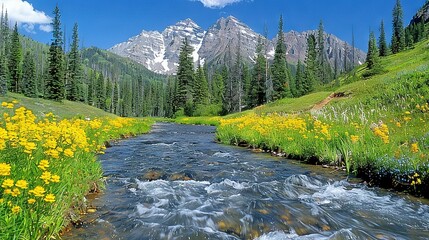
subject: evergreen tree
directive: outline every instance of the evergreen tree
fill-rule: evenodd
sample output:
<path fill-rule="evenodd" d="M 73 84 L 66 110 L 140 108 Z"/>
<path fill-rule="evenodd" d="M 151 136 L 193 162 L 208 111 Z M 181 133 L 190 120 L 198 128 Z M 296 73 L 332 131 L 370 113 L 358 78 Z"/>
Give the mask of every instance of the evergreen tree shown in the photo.
<path fill-rule="evenodd" d="M 274 58 L 271 70 L 272 74 L 273 89 L 274 91 L 273 96 L 273 100 L 277 100 L 282 98 L 291 96 L 290 89 L 290 74 L 289 70 L 287 66 L 286 55 L 286 46 L 284 42 L 283 23 L 283 19 L 281 15 L 280 17 L 279 24 L 279 28 L 277 38 L 277 42 L 275 50 Z"/>
<path fill-rule="evenodd" d="M 175 99 L 174 93 L 175 91 L 174 84 L 175 86 L 173 78 L 169 77 L 168 77 L 167 81 L 166 92 L 165 115 L 165 117 L 169 118 L 173 118 L 174 116 L 175 109 L 174 108 L 174 97 Z"/>
<path fill-rule="evenodd" d="M 378 49 L 379 47 L 380 56 L 387 56 L 388 54 L 388 49 L 386 39 L 385 32 L 384 21 L 382 20 L 380 25 L 380 29 L 379 44 Z"/>
<path fill-rule="evenodd" d="M 376 39 L 373 31 L 371 31 L 370 34 L 368 45 L 368 51 L 366 61 L 369 70 L 370 69 L 374 69 L 378 67 L 379 61 L 379 52 L 377 46 Z"/>
<path fill-rule="evenodd" d="M 20 42 L 17 24 L 16 22 L 15 25 L 12 35 L 11 40 L 11 44 L 9 60 L 9 67 L 10 79 L 9 90 L 12 92 L 21 93 L 22 91 L 21 87 L 22 71 L 22 46 Z"/>
<path fill-rule="evenodd" d="M 256 58 L 255 63 L 253 69 L 253 75 L 252 80 L 250 86 L 250 90 L 249 94 L 248 103 L 250 107 L 255 107 L 264 104 L 266 101 L 265 83 L 266 81 L 266 69 L 267 61 L 264 54 L 263 49 L 264 51 L 264 45 L 260 36 L 258 39 L 258 43 L 256 51 Z"/>
<path fill-rule="evenodd" d="M 8 83 L 8 77 L 7 79 L 8 73 L 8 69 L 6 61 L 6 58 L 4 54 L 1 54 L 0 57 L 0 96 L 2 96 L 6 95 L 8 89 L 7 85 Z"/>
<path fill-rule="evenodd" d="M 299 97 L 303 95 L 304 89 L 303 90 L 304 86 L 303 86 L 305 75 L 305 71 L 303 66 L 300 60 L 298 60 L 297 68 L 296 72 L 295 83 L 295 92 L 294 97 Z"/>
<path fill-rule="evenodd" d="M 52 22 L 53 36 L 52 42 L 50 46 L 49 53 L 49 75 L 46 84 L 46 98 L 51 100 L 60 101 L 64 99 L 64 62 L 63 55 L 64 55 L 62 47 L 63 43 L 60 18 L 60 11 L 57 4 L 54 10 L 54 18 Z"/>
<path fill-rule="evenodd" d="M 223 95 L 225 89 L 224 80 L 221 73 L 216 73 L 214 76 L 213 82 L 212 85 L 213 103 L 217 104 L 221 104 L 222 103 Z"/>
<path fill-rule="evenodd" d="M 317 74 L 318 82 L 322 84 L 324 84 L 328 83 L 331 79 L 330 74 L 332 71 L 325 53 L 324 29 L 322 20 L 320 20 L 318 31 L 317 44 L 317 62 L 318 60 L 317 69 Z"/>
<path fill-rule="evenodd" d="M 4 15 L 3 14 L 3 7 L 2 9 L 1 24 L 0 28 L 1 38 L 0 37 L 1 42 L 1 46 L 0 53 L 5 54 L 3 55 L 8 56 L 9 54 L 9 44 L 10 30 L 9 26 L 8 13 L 6 9 Z"/>
<path fill-rule="evenodd" d="M 96 74 L 94 70 L 90 70 L 87 76 L 88 82 L 88 88 L 87 99 L 88 105 L 93 106 L 95 106 L 95 104 L 97 101 L 95 93 L 95 83 L 97 78 Z"/>
<path fill-rule="evenodd" d="M 312 91 L 314 87 L 314 84 L 316 80 L 317 59 L 316 40 L 314 36 L 315 35 L 309 35 L 307 39 L 307 49 L 305 63 L 306 66 L 305 71 L 304 77 L 302 83 L 302 87 L 299 88 L 302 89 L 302 95 L 305 95 Z"/>
<path fill-rule="evenodd" d="M 208 85 L 205 73 L 203 67 L 199 64 L 198 68 L 197 68 L 195 76 L 194 93 L 194 100 L 195 104 L 208 104 L 209 97 L 208 90 Z"/>
<path fill-rule="evenodd" d="M 79 51 L 78 27 L 76 22 L 73 28 L 72 38 L 72 42 L 68 59 L 68 83 L 66 87 L 66 98 L 71 101 L 82 101 L 84 100 L 82 92 L 82 86 L 81 77 L 82 79 L 81 59 Z"/>
<path fill-rule="evenodd" d="M 177 97 L 177 105 L 180 109 L 180 107 L 185 107 L 186 103 L 187 104 L 193 105 L 193 90 L 194 78 L 193 63 L 193 59 L 191 55 L 193 51 L 191 46 L 190 46 L 187 37 L 183 41 L 180 51 L 179 58 L 179 64 L 177 72 L 177 76 L 178 82 L 176 97 Z"/>
<path fill-rule="evenodd" d="M 112 113 L 117 114 L 119 115 L 118 110 L 118 106 L 120 97 L 120 93 L 118 84 L 117 82 L 113 82 L 113 88 L 112 109 Z"/>
<path fill-rule="evenodd" d="M 99 73 L 97 78 L 96 79 L 95 93 L 96 101 L 95 105 L 96 107 L 101 109 L 105 109 L 105 102 L 106 98 L 105 91 L 105 82 L 103 74 Z"/>
<path fill-rule="evenodd" d="M 401 4 L 400 0 L 396 0 L 396 3 L 393 10 L 393 27 L 392 38 L 391 49 L 393 54 L 395 54 L 401 51 L 405 48 L 405 33 L 403 23 L 403 13 Z"/>
<path fill-rule="evenodd" d="M 414 38 L 411 28 L 406 28 L 405 31 L 405 46 L 408 48 L 412 47 L 414 43 Z M 417 38 L 418 40 L 418 35 Z"/>
<path fill-rule="evenodd" d="M 23 94 L 28 97 L 35 98 L 37 97 L 36 75 L 36 70 L 35 66 L 34 57 L 31 53 L 32 52 L 28 51 L 25 56 L 23 64 L 23 68 L 22 85 Z"/>

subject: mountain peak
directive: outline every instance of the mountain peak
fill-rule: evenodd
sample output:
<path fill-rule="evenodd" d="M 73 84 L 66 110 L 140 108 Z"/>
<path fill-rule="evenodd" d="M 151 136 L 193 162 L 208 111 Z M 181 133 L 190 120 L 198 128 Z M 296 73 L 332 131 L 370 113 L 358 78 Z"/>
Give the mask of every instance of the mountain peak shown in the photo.
<path fill-rule="evenodd" d="M 182 20 L 176 23 L 175 26 L 183 26 L 181 25 L 189 26 L 195 28 L 200 28 L 200 26 L 191 19 L 189 18 L 184 19 L 186 20 Z"/>

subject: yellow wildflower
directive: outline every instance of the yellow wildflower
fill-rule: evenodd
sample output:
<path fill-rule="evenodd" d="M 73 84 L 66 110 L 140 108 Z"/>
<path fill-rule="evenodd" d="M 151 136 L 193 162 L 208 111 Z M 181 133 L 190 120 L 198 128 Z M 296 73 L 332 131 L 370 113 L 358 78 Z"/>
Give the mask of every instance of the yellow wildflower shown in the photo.
<path fill-rule="evenodd" d="M 406 111 L 405 113 L 406 115 L 410 115 L 412 113 L 410 111 Z"/>
<path fill-rule="evenodd" d="M 9 188 L 13 186 L 14 184 L 14 180 L 10 179 L 5 179 L 2 184 L 2 188 Z"/>
<path fill-rule="evenodd" d="M 73 157 L 74 155 L 73 151 L 70 149 L 68 148 L 64 150 L 64 155 L 68 157 Z"/>
<path fill-rule="evenodd" d="M 32 190 L 29 191 L 30 194 L 32 194 L 37 197 L 43 197 L 45 192 L 45 189 L 43 187 L 39 186 L 36 187 Z"/>
<path fill-rule="evenodd" d="M 21 208 L 18 206 L 14 206 L 12 209 L 12 213 L 17 214 L 21 211 Z"/>
<path fill-rule="evenodd" d="M 11 168 L 10 164 L 2 163 L 0 163 L 0 176 L 9 176 L 10 174 Z"/>
<path fill-rule="evenodd" d="M 3 107 L 7 107 L 8 103 L 6 102 L 2 102 L 1 105 Z"/>
<path fill-rule="evenodd" d="M 412 143 L 410 149 L 411 147 L 411 152 L 415 153 L 419 152 L 419 150 L 418 143 Z"/>
<path fill-rule="evenodd" d="M 0 200 L 0 204 L 3 204 L 4 203 L 4 199 L 2 197 Z"/>
<path fill-rule="evenodd" d="M 40 178 L 41 179 L 46 183 L 44 184 L 49 184 L 49 183 L 51 179 L 51 173 L 48 171 L 44 171 L 46 172 L 43 172 Z"/>
<path fill-rule="evenodd" d="M 28 188 L 28 184 L 27 181 L 23 180 L 18 180 L 15 185 L 16 186 L 22 189 L 26 189 Z"/>
<path fill-rule="evenodd" d="M 50 181 L 56 183 L 60 182 L 60 176 L 56 175 L 52 175 Z"/>
<path fill-rule="evenodd" d="M 45 203 L 46 202 L 52 203 L 55 202 L 55 195 L 53 194 L 47 194 L 45 198 L 44 199 Z"/>
<path fill-rule="evenodd" d="M 355 135 L 350 135 L 350 136 L 352 143 L 355 143 L 359 141 L 359 136 Z"/>
<path fill-rule="evenodd" d="M 45 171 L 49 166 L 49 161 L 47 160 L 41 160 L 38 166 L 40 169 Z"/>
<path fill-rule="evenodd" d="M 11 193 L 12 196 L 15 197 L 19 196 L 21 193 L 19 189 L 18 188 L 14 188 Z"/>
<path fill-rule="evenodd" d="M 32 205 L 33 204 L 37 201 L 36 200 L 32 198 L 31 198 L 27 200 L 28 204 Z"/>

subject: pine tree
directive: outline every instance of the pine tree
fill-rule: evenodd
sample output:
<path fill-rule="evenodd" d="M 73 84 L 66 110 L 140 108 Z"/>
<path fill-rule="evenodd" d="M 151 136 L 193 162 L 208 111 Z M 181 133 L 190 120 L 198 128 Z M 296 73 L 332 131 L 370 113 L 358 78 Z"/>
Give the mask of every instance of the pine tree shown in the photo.
<path fill-rule="evenodd" d="M 392 38 L 391 49 L 393 54 L 395 54 L 401 51 L 405 48 L 405 34 L 403 22 L 403 13 L 401 4 L 400 0 L 396 0 L 396 3 L 393 10 L 393 27 Z"/>
<path fill-rule="evenodd" d="M 66 98 L 71 101 L 82 101 L 84 100 L 82 92 L 82 84 L 81 82 L 82 78 L 81 59 L 79 50 L 78 26 L 76 22 L 73 28 L 72 38 L 72 42 L 70 52 L 68 58 L 68 83 L 66 87 Z"/>
<path fill-rule="evenodd" d="M 263 52 L 264 46 L 263 42 L 261 37 L 258 38 L 258 43 L 256 51 L 256 58 L 255 63 L 253 69 L 253 75 L 252 80 L 250 86 L 250 90 L 248 99 L 248 103 L 250 107 L 255 107 L 264 104 L 266 101 L 265 83 L 266 81 L 265 76 L 266 78 L 266 67 L 267 61 Z"/>
<path fill-rule="evenodd" d="M 368 69 L 374 69 L 378 67 L 379 61 L 379 52 L 377 46 L 376 39 L 373 31 L 371 31 L 370 34 L 368 45 L 368 51 L 366 61 Z"/>
<path fill-rule="evenodd" d="M 296 72 L 295 83 L 295 92 L 294 97 L 299 97 L 303 95 L 304 89 L 302 88 L 304 88 L 303 84 L 305 76 L 305 71 L 303 66 L 300 60 L 298 60 L 297 68 Z"/>
<path fill-rule="evenodd" d="M 213 81 L 212 85 L 213 103 L 216 104 L 220 104 L 222 103 L 223 95 L 225 89 L 224 80 L 221 73 L 216 73 L 213 78 L 214 78 Z"/>
<path fill-rule="evenodd" d="M 46 84 L 46 98 L 51 100 L 60 101 L 64 99 L 64 62 L 63 55 L 64 55 L 62 47 L 63 43 L 60 18 L 60 11 L 57 4 L 54 10 L 54 18 L 52 23 L 53 35 L 52 43 L 51 43 L 49 51 L 49 75 Z"/>
<path fill-rule="evenodd" d="M 208 85 L 204 71 L 202 66 L 199 64 L 195 75 L 194 94 L 194 100 L 195 104 L 208 104 L 209 97 L 208 94 Z"/>
<path fill-rule="evenodd" d="M 0 96 L 2 96 L 6 95 L 8 88 L 7 86 L 8 82 L 8 77 L 7 79 L 8 73 L 8 69 L 5 55 L 4 54 L 0 54 Z"/>
<path fill-rule="evenodd" d="M 23 64 L 23 68 L 22 85 L 23 94 L 28 97 L 35 98 L 37 97 L 36 75 L 36 71 L 34 57 L 31 53 L 32 52 L 28 51 L 25 56 Z"/>
<path fill-rule="evenodd" d="M 95 106 L 100 109 L 105 109 L 105 102 L 106 98 L 105 91 L 105 82 L 104 77 L 102 73 L 99 73 L 97 79 L 96 77 L 95 94 L 97 100 L 95 104 L 96 104 Z"/>
<path fill-rule="evenodd" d="M 382 19 L 380 26 L 379 46 L 380 57 L 381 56 L 387 56 L 388 54 L 388 49 L 386 40 L 384 24 L 384 22 Z"/>
<path fill-rule="evenodd" d="M 22 71 L 22 47 L 20 42 L 17 24 L 16 22 L 15 25 L 12 35 L 11 40 L 11 44 L 9 60 L 9 67 L 10 79 L 9 90 L 12 92 L 21 93 L 22 91 L 21 87 Z"/>
<path fill-rule="evenodd" d="M 271 70 L 272 74 L 273 88 L 274 91 L 273 96 L 273 100 L 277 100 L 282 98 L 291 96 L 290 89 L 290 74 L 289 70 L 287 66 L 286 55 L 286 46 L 284 42 L 283 23 L 283 19 L 281 15 L 280 17 L 279 24 L 279 28 L 277 37 L 277 41 L 274 58 Z"/>
<path fill-rule="evenodd" d="M 120 93 L 118 84 L 117 82 L 113 82 L 113 90 L 112 107 L 112 113 L 119 115 L 118 110 L 118 106 L 120 97 Z"/>
<path fill-rule="evenodd" d="M 180 51 L 179 58 L 179 64 L 177 72 L 178 86 L 176 97 L 177 97 L 177 106 L 180 108 L 185 107 L 186 104 L 193 105 L 193 86 L 194 82 L 193 59 L 191 55 L 193 51 L 191 46 L 190 46 L 187 37 L 183 41 Z"/>
<path fill-rule="evenodd" d="M 323 22 L 324 21 L 320 20 L 318 31 L 317 44 L 317 62 L 318 60 L 317 69 L 317 74 L 318 82 L 322 84 L 327 84 L 330 80 L 330 75 L 329 77 L 331 71 L 330 66 L 325 54 L 325 50 L 324 31 Z"/>
<path fill-rule="evenodd" d="M 316 40 L 314 36 L 315 35 L 309 35 L 307 39 L 307 49 L 305 63 L 306 66 L 305 71 L 305 75 L 302 82 L 302 88 L 301 86 L 302 91 L 302 95 L 305 95 L 312 91 L 314 87 L 314 84 L 316 80 L 317 59 Z"/>
<path fill-rule="evenodd" d="M 3 8 L 2 10 L 2 14 L 0 30 L 1 36 L 1 41 L 2 45 L 1 46 L 0 53 L 5 54 L 3 55 L 8 56 L 9 54 L 9 44 L 10 30 L 9 26 L 8 13 L 6 9 L 4 15 L 3 14 Z"/>
<path fill-rule="evenodd" d="M 411 28 L 406 28 L 405 31 L 405 46 L 408 48 L 412 47 L 414 43 L 414 39 L 413 35 Z M 416 37 L 418 40 L 418 33 Z"/>

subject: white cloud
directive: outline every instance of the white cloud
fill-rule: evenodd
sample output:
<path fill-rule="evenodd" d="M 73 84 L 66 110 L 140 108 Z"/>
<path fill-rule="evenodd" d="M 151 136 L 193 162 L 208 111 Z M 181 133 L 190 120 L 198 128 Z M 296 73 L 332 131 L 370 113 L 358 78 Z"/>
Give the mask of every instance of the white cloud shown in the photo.
<path fill-rule="evenodd" d="M 226 6 L 237 2 L 241 2 L 243 0 L 192 0 L 195 1 L 200 1 L 205 7 L 212 8 L 222 8 Z"/>
<path fill-rule="evenodd" d="M 48 25 L 40 25 L 39 28 L 41 31 L 47 32 L 51 32 L 53 30 L 51 25 L 47 24 Z"/>
<path fill-rule="evenodd" d="M 34 24 L 42 24 L 38 28 L 44 31 L 49 29 L 45 26 L 51 24 L 52 18 L 46 15 L 44 12 L 36 10 L 29 2 L 22 0 L 0 0 L 0 5 L 3 5 L 8 14 L 8 18 L 13 25 L 16 21 L 23 26 L 25 30 L 29 32 L 34 33 Z"/>

